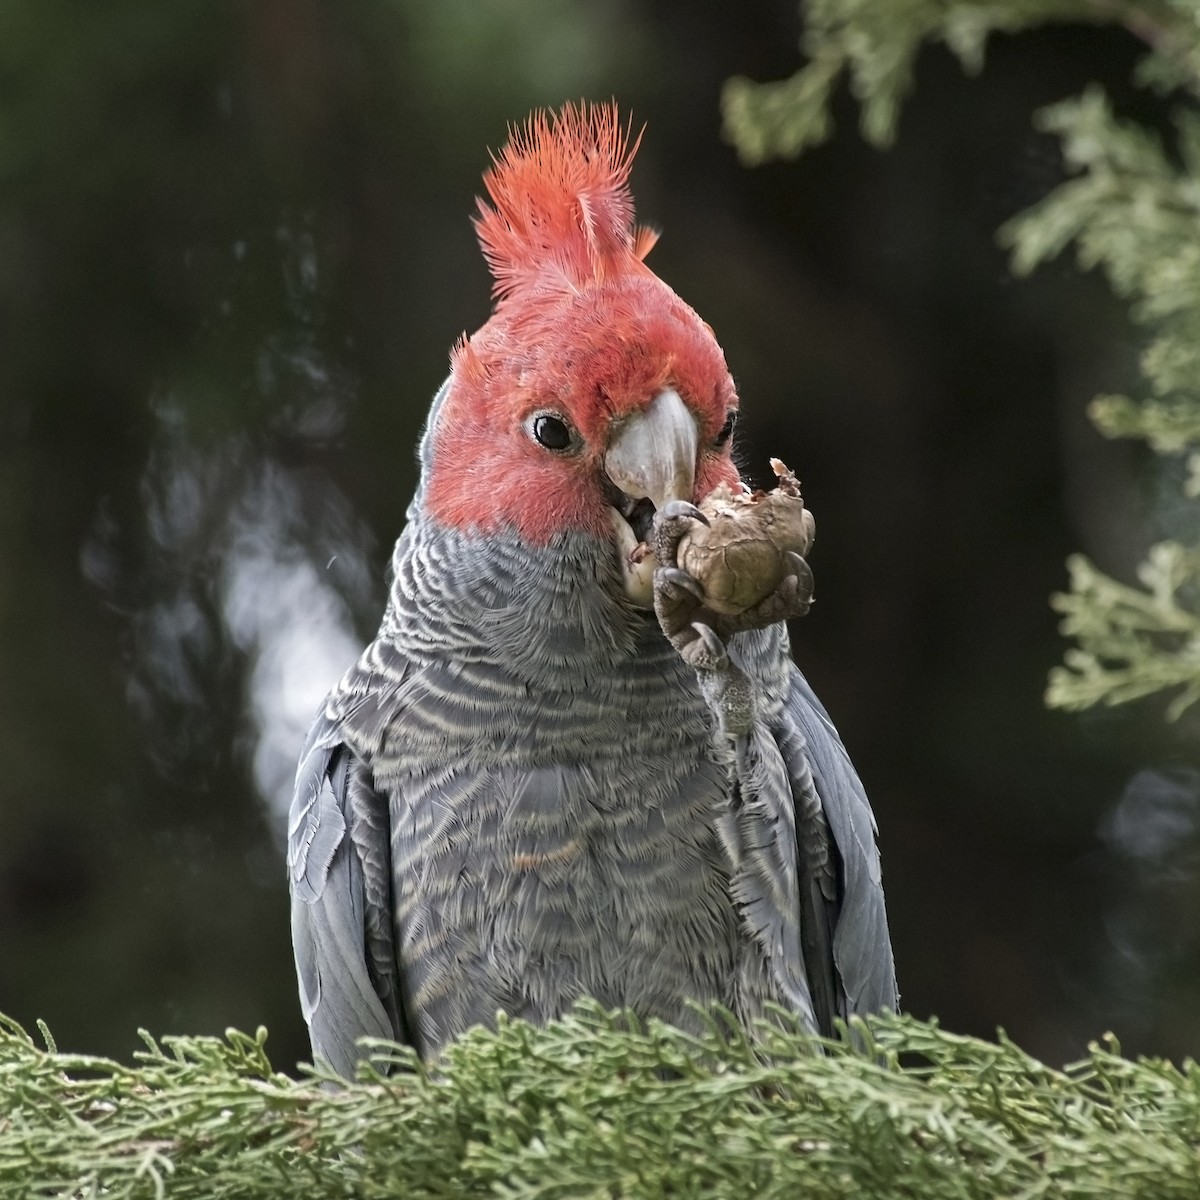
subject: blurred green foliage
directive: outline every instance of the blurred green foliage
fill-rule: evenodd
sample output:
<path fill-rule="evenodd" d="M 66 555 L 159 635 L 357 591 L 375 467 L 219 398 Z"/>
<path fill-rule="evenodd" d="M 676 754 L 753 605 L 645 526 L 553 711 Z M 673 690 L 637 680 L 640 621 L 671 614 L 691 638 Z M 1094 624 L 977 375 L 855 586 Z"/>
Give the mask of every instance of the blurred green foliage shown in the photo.
<path fill-rule="evenodd" d="M 1106 436 L 1144 439 L 1160 454 L 1188 454 L 1189 496 L 1200 492 L 1200 372 L 1200 112 L 1200 29 L 1193 0 L 1158 0 L 1148 3 L 1096 0 L 903 0 L 814 0 L 805 6 L 807 64 L 788 81 L 769 85 L 731 78 L 723 94 L 727 131 L 748 163 L 777 155 L 793 155 L 828 138 L 831 90 L 844 71 L 850 72 L 865 138 L 882 147 L 894 139 L 899 108 L 911 86 L 913 62 L 924 41 L 942 40 L 971 74 L 982 70 L 987 37 L 1064 21 L 1105 21 L 1121 24 L 1151 48 L 1136 70 L 1140 82 L 1170 95 L 1176 105 L 1167 145 L 1157 132 L 1116 118 L 1104 90 L 1092 85 L 1080 96 L 1043 109 L 1037 116 L 1038 128 L 1057 137 L 1071 178 L 1002 227 L 1000 240 L 1011 249 L 1013 270 L 1026 275 L 1074 242 L 1081 269 L 1100 268 L 1151 336 L 1140 357 L 1147 397 L 1099 396 L 1090 413 Z M 1069 709 L 1127 702 L 1164 689 L 1176 691 L 1167 713 L 1174 719 L 1200 698 L 1200 545 L 1188 552 L 1172 541 L 1157 544 L 1137 572 L 1144 593 L 1116 583 L 1081 555 L 1070 560 L 1072 592 L 1054 596 L 1053 607 L 1066 615 L 1061 631 L 1078 642 L 1050 677 L 1047 703 Z"/>

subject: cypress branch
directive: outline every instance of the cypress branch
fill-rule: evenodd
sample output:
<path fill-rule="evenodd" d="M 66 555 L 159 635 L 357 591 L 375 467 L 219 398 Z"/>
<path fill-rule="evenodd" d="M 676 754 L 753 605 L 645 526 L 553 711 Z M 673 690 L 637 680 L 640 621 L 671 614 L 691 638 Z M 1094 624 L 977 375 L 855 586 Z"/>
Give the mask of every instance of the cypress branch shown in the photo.
<path fill-rule="evenodd" d="M 0 1065 L 7 1105 L 0 1123 L 0 1197 L 212 1198 L 471 1197 L 542 1198 L 698 1196 L 991 1198 L 997 1196 L 1179 1198 L 1200 1195 L 1200 1086 L 1193 1064 L 1126 1060 L 1111 1040 L 1062 1072 L 1039 1063 L 1002 1036 L 995 1043 L 959 1036 L 913 1018 L 886 1016 L 855 1025 L 856 1042 L 825 1042 L 786 1027 L 761 1026 L 753 1042 L 716 1022 L 698 1037 L 652 1022 L 642 1028 L 585 1005 L 574 1016 L 544 1029 L 504 1020 L 496 1032 L 474 1031 L 449 1050 L 436 1072 L 425 1071 L 407 1049 L 378 1042 L 357 1083 L 334 1088 L 316 1072 L 295 1081 L 274 1071 L 265 1053 L 265 1033 L 146 1040 L 136 1066 L 44 1049 L 11 1021 L 0 1028 Z"/>
<path fill-rule="evenodd" d="M 890 143 L 919 48 L 928 41 L 943 41 L 971 74 L 982 70 L 987 38 L 994 32 L 1015 32 L 1062 21 L 1120 23 L 1149 47 L 1135 81 L 1165 93 L 1181 93 L 1187 102 L 1174 115 L 1171 153 L 1156 134 L 1114 116 L 1106 95 L 1097 86 L 1039 112 L 1036 126 L 1058 137 L 1070 178 L 998 231 L 1016 273 L 1024 275 L 1073 244 L 1081 269 L 1100 268 L 1149 334 L 1140 364 L 1147 394 L 1141 398 L 1099 396 L 1089 411 L 1105 436 L 1144 439 L 1158 454 L 1183 456 L 1187 469 L 1185 496 L 1200 497 L 1200 115 L 1200 30 L 1194 0 L 829 0 L 811 0 L 805 7 L 807 64 L 787 82 L 760 85 L 740 78 L 728 81 L 723 99 L 726 132 L 748 164 L 796 153 L 830 136 L 829 95 L 844 74 L 861 104 L 863 136 L 880 147 Z M 1076 642 L 1049 678 L 1048 704 L 1070 708 L 1123 703 L 1165 690 L 1175 691 L 1166 715 L 1176 717 L 1200 697 L 1200 551 L 1165 542 L 1152 548 L 1138 571 L 1139 588 L 1117 582 L 1079 555 L 1069 561 L 1071 592 L 1051 598 L 1063 615 L 1062 632 Z"/>

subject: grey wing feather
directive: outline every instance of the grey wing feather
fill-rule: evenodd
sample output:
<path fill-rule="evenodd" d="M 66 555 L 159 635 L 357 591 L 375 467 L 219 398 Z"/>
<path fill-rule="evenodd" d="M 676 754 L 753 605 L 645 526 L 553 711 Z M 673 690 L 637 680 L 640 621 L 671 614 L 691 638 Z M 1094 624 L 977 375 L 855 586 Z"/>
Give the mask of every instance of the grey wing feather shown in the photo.
<path fill-rule="evenodd" d="M 288 868 L 292 899 L 292 933 L 302 1009 L 309 1026 L 314 1055 L 340 1074 L 352 1077 L 359 1055 L 355 1042 L 365 1036 L 387 1038 L 404 1036 L 391 940 L 389 855 L 386 801 L 373 793 L 364 768 L 339 741 L 335 725 L 320 717 L 312 729 L 300 762 L 289 819 Z"/>
<path fill-rule="evenodd" d="M 874 817 L 861 782 L 829 716 L 798 669 L 793 669 L 790 689 L 780 718 L 784 725 L 779 743 L 792 776 L 798 823 L 803 819 L 805 779 L 812 780 L 836 853 L 837 899 L 833 906 L 832 956 L 846 999 L 846 1015 L 898 1009 L 898 995 L 892 950 L 885 909 Z M 828 892 L 828 886 L 816 890 Z"/>
<path fill-rule="evenodd" d="M 823 981 L 832 982 L 832 956 L 815 961 L 806 944 L 810 922 L 801 891 L 801 858 L 792 783 L 779 731 L 756 726 L 737 740 L 737 787 L 734 802 L 734 826 L 725 840 L 735 868 L 734 895 L 769 964 L 783 1002 L 812 1029 L 829 1032 L 828 1006 L 822 1004 Z"/>

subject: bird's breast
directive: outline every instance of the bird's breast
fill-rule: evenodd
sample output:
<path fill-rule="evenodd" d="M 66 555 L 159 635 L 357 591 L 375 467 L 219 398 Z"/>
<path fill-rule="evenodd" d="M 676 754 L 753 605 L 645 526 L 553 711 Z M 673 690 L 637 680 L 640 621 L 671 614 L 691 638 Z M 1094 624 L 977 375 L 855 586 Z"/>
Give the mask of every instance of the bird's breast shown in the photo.
<path fill-rule="evenodd" d="M 503 538 L 482 541 L 417 523 L 398 544 L 392 598 L 383 633 L 404 668 L 369 673 L 387 681 L 387 700 L 361 704 L 375 785 L 389 800 L 396 951 L 407 1009 L 426 1050 L 501 1010 L 538 1021 L 552 1019 L 583 995 L 677 1023 L 696 1023 L 690 1001 L 714 1001 L 735 1008 L 762 976 L 762 957 L 742 923 L 720 827 L 728 822 L 735 777 L 731 752 L 699 690 L 696 676 L 664 637 L 653 616 L 633 609 L 623 596 L 611 547 L 569 535 L 538 551 Z"/>
<path fill-rule="evenodd" d="M 492 1018 L 497 1008 L 539 1020 L 551 1019 L 581 995 L 675 1021 L 687 1020 L 687 1002 L 699 998 L 733 1004 L 732 988 L 746 950 L 717 828 L 729 808 L 733 774 L 690 671 L 666 655 L 632 662 L 625 671 L 555 691 L 538 691 L 509 677 L 495 664 L 442 661 L 429 666 L 410 681 L 388 760 L 376 764 L 376 782 L 390 798 L 395 909 L 399 958 L 414 1009 L 437 1030 L 452 1031 Z"/>

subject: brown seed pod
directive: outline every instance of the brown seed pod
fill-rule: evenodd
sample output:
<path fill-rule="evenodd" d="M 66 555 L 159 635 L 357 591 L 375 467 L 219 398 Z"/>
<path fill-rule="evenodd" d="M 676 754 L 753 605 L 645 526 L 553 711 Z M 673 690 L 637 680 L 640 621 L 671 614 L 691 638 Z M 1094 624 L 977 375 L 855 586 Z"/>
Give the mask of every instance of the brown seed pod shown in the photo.
<path fill-rule="evenodd" d="M 696 523 L 678 544 L 678 565 L 701 584 L 708 609 L 726 615 L 739 615 L 772 594 L 790 572 L 784 555 L 789 550 L 803 557 L 814 543 L 815 521 L 801 499 L 798 481 L 782 461 L 772 458 L 770 463 L 780 483 L 773 491 L 738 494 L 723 483 L 698 505 L 709 519 L 709 527 Z"/>

